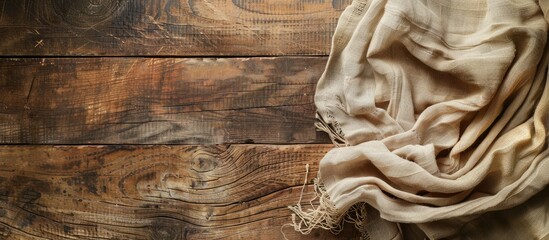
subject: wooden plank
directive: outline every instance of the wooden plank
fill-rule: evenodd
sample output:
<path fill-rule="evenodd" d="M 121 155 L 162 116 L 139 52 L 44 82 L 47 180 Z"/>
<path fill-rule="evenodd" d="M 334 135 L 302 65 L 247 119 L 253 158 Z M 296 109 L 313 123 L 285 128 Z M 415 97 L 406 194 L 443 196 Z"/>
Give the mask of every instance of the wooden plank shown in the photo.
<path fill-rule="evenodd" d="M 305 165 L 310 164 L 309 184 L 316 175 L 319 160 L 333 145 L 232 145 L 202 146 L 0 146 L 0 235 L 7 239 L 37 236 L 54 239 L 284 239 L 280 228 L 290 221 L 290 211 L 285 207 L 298 202 L 305 176 Z M 301 236 L 290 227 L 282 228 L 288 239 L 358 239 L 358 235 L 352 226 L 347 226 L 343 236 L 334 236 L 325 231 L 316 231 L 308 236 Z M 312 185 L 306 186 L 302 201 L 308 203 L 313 197 Z"/>
<path fill-rule="evenodd" d="M 140 58 L 48 58 L 44 59 L 28 58 L 0 59 L 0 144 L 156 144 L 160 143 L 179 144 L 264 143 L 328 143 L 327 138 L 315 130 L 313 97 L 316 83 L 325 67 L 326 58 L 296 57 L 278 58 L 228 58 L 224 59 Z"/>
<path fill-rule="evenodd" d="M 328 55 L 331 40 L 339 15 L 352 0 L 268 0 L 255 1 L 233 0 L 155 0 L 148 1 L 92 0 L 0 0 L 0 55 L 55 56 L 107 55 L 112 56 L 189 56 L 236 55 L 240 56 L 275 55 Z"/>

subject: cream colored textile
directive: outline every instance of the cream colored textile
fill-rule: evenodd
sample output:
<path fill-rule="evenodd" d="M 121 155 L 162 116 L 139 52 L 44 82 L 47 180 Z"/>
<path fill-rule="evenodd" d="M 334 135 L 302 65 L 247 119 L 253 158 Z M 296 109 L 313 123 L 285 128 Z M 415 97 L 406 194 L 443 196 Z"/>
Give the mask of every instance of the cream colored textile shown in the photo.
<path fill-rule="evenodd" d="M 549 151 L 547 147 L 549 119 L 549 86 L 547 82 L 547 54 L 545 48 L 548 25 L 543 13 L 547 11 L 547 3 L 529 0 L 355 0 L 341 15 L 334 37 L 328 65 L 318 84 L 315 99 L 322 128 L 343 145 L 330 151 L 320 162 L 319 181 L 324 187 L 331 206 L 321 206 L 331 217 L 345 212 L 355 203 L 366 202 L 381 213 L 381 218 L 392 222 L 417 224 L 431 238 L 446 237 L 456 233 L 465 224 L 481 213 L 510 208 L 524 202 L 547 186 L 549 179 Z M 532 234 L 541 238 L 548 233 L 541 231 Z M 548 217 L 545 213 L 545 219 L 529 219 L 541 221 L 547 226 Z M 311 215 L 301 214 L 305 221 L 311 221 Z"/>

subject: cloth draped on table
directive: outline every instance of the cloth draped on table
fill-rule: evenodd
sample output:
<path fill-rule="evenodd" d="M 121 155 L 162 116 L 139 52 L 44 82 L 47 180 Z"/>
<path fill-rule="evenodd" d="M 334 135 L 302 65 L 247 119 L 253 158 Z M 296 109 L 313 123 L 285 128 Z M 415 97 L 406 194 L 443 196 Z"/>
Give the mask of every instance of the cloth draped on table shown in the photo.
<path fill-rule="evenodd" d="M 326 131 L 339 146 L 328 152 L 320 162 L 317 187 L 321 205 L 311 209 L 292 206 L 295 229 L 307 234 L 312 228 L 320 227 L 337 231 L 343 218 L 353 222 L 373 239 L 398 239 L 402 237 L 401 222 L 420 228 L 431 240 L 468 232 L 472 237 L 490 230 L 488 225 L 481 229 L 472 224 L 486 218 L 496 218 L 523 221 L 514 228 L 533 238 L 548 238 L 549 230 L 548 193 L 544 190 L 549 181 L 549 151 L 547 146 L 549 119 L 549 85 L 547 81 L 548 51 L 546 47 L 549 3 L 535 0 L 356 0 L 342 13 L 332 41 L 332 48 L 325 71 L 318 83 L 315 96 L 320 130 Z M 525 202 L 537 194 L 545 194 L 533 203 Z M 513 211 L 514 207 L 522 207 L 520 211 Z M 379 211 L 378 216 L 367 214 Z"/>

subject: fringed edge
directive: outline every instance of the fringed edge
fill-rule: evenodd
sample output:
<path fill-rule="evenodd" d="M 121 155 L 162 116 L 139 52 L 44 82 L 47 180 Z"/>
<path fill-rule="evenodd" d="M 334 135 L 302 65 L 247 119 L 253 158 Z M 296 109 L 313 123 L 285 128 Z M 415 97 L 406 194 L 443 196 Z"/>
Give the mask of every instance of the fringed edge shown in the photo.
<path fill-rule="evenodd" d="M 345 222 L 353 224 L 356 229 L 361 233 L 361 239 L 364 240 L 370 240 L 370 237 L 366 227 L 367 221 L 368 221 L 367 216 L 367 210 L 368 206 L 367 203 L 363 202 L 359 202 L 351 207 L 346 213 L 345 217 L 343 219 Z"/>
<path fill-rule="evenodd" d="M 321 228 L 327 230 L 336 235 L 342 231 L 345 222 L 352 224 L 361 232 L 361 239 L 366 240 L 370 239 L 369 233 L 366 229 L 367 215 L 367 204 L 363 202 L 356 203 L 348 209 L 338 209 L 330 199 L 323 184 L 315 177 L 314 184 L 315 197 L 309 201 L 310 208 L 304 209 L 302 207 L 301 201 L 307 181 L 309 172 L 309 164 L 306 164 L 306 174 L 298 203 L 294 206 L 287 206 L 292 212 L 291 219 L 292 223 L 286 224 L 281 227 L 288 226 L 293 227 L 295 231 L 305 235 L 309 234 L 315 229 Z M 349 146 L 349 144 L 345 139 L 341 131 L 337 131 L 323 119 L 321 115 L 317 112 L 315 126 L 318 130 L 326 132 L 333 143 L 336 147 Z M 318 199 L 319 204 L 315 206 L 312 202 Z M 284 231 L 282 233 L 285 239 Z"/>
<path fill-rule="evenodd" d="M 331 231 L 332 233 L 336 234 L 340 233 L 343 227 L 343 223 L 342 219 L 346 212 L 337 209 L 329 197 L 322 185 L 318 183 L 318 179 L 314 180 L 315 197 L 309 203 L 312 208 L 303 209 L 300 201 L 296 206 L 287 206 L 292 212 L 292 221 L 291 225 L 294 229 L 294 230 L 306 235 L 316 228 L 320 228 Z M 320 204 L 316 207 L 313 203 L 317 198 Z"/>
<path fill-rule="evenodd" d="M 345 146 L 349 146 L 348 142 L 345 139 L 342 132 L 334 130 L 334 128 L 329 124 L 325 121 L 319 113 L 316 113 L 316 117 L 317 121 L 314 124 L 316 128 L 320 131 L 326 132 L 328 135 L 333 144 L 338 147 Z"/>
<path fill-rule="evenodd" d="M 330 199 L 324 186 L 319 182 L 318 178 L 314 178 L 314 185 L 315 197 L 309 201 L 310 208 L 303 209 L 301 202 L 307 180 L 307 176 L 309 172 L 309 166 L 307 163 L 306 168 L 306 175 L 305 180 L 298 203 L 294 206 L 287 206 L 292 212 L 291 219 L 292 223 L 286 224 L 292 227 L 298 232 L 305 235 L 309 234 L 315 229 L 321 228 L 327 230 L 336 235 L 342 231 L 345 222 L 353 224 L 361 233 L 361 239 L 366 240 L 370 239 L 368 232 L 366 229 L 367 215 L 367 204 L 363 202 L 358 203 L 352 206 L 348 209 L 338 209 Z M 312 202 L 318 199 L 319 203 L 315 206 Z"/>

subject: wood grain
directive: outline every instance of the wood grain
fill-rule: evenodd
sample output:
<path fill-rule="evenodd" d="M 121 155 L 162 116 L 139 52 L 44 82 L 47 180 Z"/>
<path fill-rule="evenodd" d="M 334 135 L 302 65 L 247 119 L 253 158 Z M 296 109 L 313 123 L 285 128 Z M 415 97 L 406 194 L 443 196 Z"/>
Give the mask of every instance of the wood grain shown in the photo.
<path fill-rule="evenodd" d="M 298 202 L 305 175 L 305 165 L 310 164 L 309 184 L 316 175 L 319 160 L 333 146 L 329 145 L 230 145 L 204 146 L 0 146 L 0 239 L 14 239 L 40 237 L 51 239 L 282 239 L 281 226 L 289 222 L 290 211 L 285 207 Z M 316 231 L 308 236 L 302 236 L 288 227 L 282 229 L 289 239 L 358 239 L 353 226 L 347 226 L 342 236 L 334 236 L 325 231 Z M 309 202 L 313 196 L 312 185 L 307 185 L 302 202 Z"/>
<path fill-rule="evenodd" d="M 327 138 L 315 130 L 313 97 L 316 84 L 325 66 L 326 58 L 292 57 L 272 58 L 97 58 L 0 58 L 0 144 L 211 144 L 234 143 L 328 143 Z"/>
<path fill-rule="evenodd" d="M 328 55 L 331 40 L 339 15 L 352 0 L 261 0 L 257 1 L 235 0 L 161 0 L 141 1 L 107 0 L 0 0 L 0 55 L 24 56 L 83 56 L 98 55 L 121 56 L 217 56 L 222 55 L 241 56 L 274 55 Z"/>

